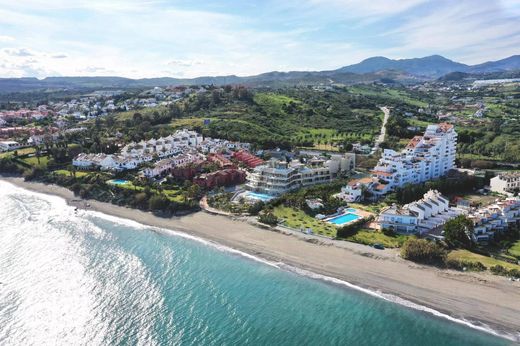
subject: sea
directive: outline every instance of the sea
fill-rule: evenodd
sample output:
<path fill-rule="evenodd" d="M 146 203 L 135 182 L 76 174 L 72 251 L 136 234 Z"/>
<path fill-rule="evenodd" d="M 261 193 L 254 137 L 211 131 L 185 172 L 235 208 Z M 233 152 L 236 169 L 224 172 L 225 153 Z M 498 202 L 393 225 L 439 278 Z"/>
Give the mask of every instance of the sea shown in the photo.
<path fill-rule="evenodd" d="M 59 197 L 30 192 L 0 180 L 0 345 L 444 345 L 509 345 L 512 341 L 494 334 L 492 330 L 448 317 L 438 312 L 375 292 L 365 290 L 345 282 L 295 269 L 281 263 L 273 263 L 181 233 L 151 227 L 92 211 L 75 210 Z"/>

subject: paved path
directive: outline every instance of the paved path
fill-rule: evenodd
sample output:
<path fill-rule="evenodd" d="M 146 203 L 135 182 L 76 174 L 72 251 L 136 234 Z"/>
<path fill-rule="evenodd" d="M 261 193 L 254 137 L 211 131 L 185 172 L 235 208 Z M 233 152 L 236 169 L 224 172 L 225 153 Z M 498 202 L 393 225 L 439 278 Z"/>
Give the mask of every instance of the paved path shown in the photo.
<path fill-rule="evenodd" d="M 384 117 L 381 129 L 380 135 L 376 138 L 375 143 L 375 144 L 372 150 L 372 154 L 376 152 L 379 148 L 381 143 L 384 142 L 386 134 L 386 127 L 388 120 L 390 116 L 390 109 L 385 106 L 380 108 L 384 113 Z"/>

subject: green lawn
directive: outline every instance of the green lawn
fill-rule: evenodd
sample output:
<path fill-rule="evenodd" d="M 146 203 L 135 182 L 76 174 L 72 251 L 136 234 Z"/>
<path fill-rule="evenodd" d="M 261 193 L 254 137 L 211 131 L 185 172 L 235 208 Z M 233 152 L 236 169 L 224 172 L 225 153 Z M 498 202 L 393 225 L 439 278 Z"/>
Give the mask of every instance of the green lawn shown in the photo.
<path fill-rule="evenodd" d="M 178 129 L 182 128 L 189 127 L 203 126 L 203 123 L 205 119 L 215 120 L 218 118 L 182 118 L 178 119 L 174 119 L 170 124 L 173 129 Z"/>
<path fill-rule="evenodd" d="M 15 151 L 18 153 L 18 156 L 35 153 L 36 149 L 33 147 L 29 147 L 27 148 L 22 148 Z M 0 158 L 4 157 L 11 156 L 14 154 L 14 151 L 10 151 L 6 152 L 0 153 Z"/>
<path fill-rule="evenodd" d="M 41 156 L 38 162 L 38 158 L 35 156 L 31 157 L 30 157 L 22 159 L 23 161 L 32 166 L 35 166 L 39 165 L 43 166 L 47 166 L 49 159 L 49 157 L 47 156 Z"/>
<path fill-rule="evenodd" d="M 300 103 L 300 101 L 285 95 L 283 95 L 267 92 L 269 93 L 256 93 L 254 96 L 254 102 L 264 107 L 269 113 L 278 114 L 285 114 L 285 112 L 282 108 L 283 106 L 288 104 L 291 102 L 296 103 Z"/>
<path fill-rule="evenodd" d="M 402 245 L 410 236 L 401 235 L 389 236 L 377 231 L 365 230 L 361 230 L 354 235 L 347 238 L 346 240 L 371 246 L 377 243 L 381 244 L 388 248 L 397 248 L 402 246 Z"/>
<path fill-rule="evenodd" d="M 114 114 L 116 119 L 119 121 L 124 121 L 129 119 L 133 119 L 133 115 L 136 113 L 139 113 L 143 115 L 147 115 L 152 116 L 155 111 L 156 113 L 156 111 L 160 113 L 167 110 L 167 106 L 157 106 L 159 107 L 152 108 L 148 108 L 132 110 L 123 112 L 119 112 Z"/>
<path fill-rule="evenodd" d="M 163 190 L 162 192 L 172 201 L 180 203 L 184 202 L 184 197 L 181 190 Z"/>
<path fill-rule="evenodd" d="M 285 221 L 285 225 L 291 228 L 299 229 L 302 228 L 311 228 L 315 234 L 323 235 L 330 237 L 336 237 L 336 228 L 332 225 L 322 221 L 316 219 L 306 214 L 302 211 L 287 207 L 281 206 L 277 206 L 273 211 L 274 215 L 281 219 Z"/>
<path fill-rule="evenodd" d="M 514 245 L 510 247 L 507 252 L 512 256 L 516 257 L 516 258 L 520 259 L 520 240 L 519 240 L 513 244 Z"/>
<path fill-rule="evenodd" d="M 480 262 L 489 269 L 491 267 L 496 265 L 500 265 L 505 268 L 509 270 L 514 269 L 520 270 L 520 265 L 512 264 L 508 262 L 503 261 L 471 252 L 467 250 L 453 250 L 448 255 L 448 259 L 452 259 L 461 261 L 476 262 Z"/>
<path fill-rule="evenodd" d="M 71 172 L 68 170 L 56 170 L 52 172 L 55 174 L 66 176 L 71 176 Z M 91 172 L 81 171 L 76 171 L 75 176 L 76 178 L 80 178 L 88 175 Z"/>

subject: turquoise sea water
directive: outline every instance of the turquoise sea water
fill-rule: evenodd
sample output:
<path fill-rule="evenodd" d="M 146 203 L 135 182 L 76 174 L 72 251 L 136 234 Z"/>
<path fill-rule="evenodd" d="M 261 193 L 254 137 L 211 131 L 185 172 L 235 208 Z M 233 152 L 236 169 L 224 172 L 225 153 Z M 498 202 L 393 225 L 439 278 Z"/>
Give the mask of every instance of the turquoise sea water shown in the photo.
<path fill-rule="evenodd" d="M 31 193 L 0 181 L 0 345 L 444 345 L 495 345 L 510 344 L 507 340 L 351 289 L 317 280 L 259 262 L 202 242 L 97 213 L 80 211 L 76 213 L 59 198 Z"/>

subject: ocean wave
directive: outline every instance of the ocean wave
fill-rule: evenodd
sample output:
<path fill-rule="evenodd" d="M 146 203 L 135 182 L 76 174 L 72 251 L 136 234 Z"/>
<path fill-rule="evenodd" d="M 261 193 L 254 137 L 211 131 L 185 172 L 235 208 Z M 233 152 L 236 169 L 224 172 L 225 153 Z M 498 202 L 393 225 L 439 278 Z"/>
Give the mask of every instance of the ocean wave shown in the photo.
<path fill-rule="evenodd" d="M 520 334 L 516 335 L 507 333 L 499 332 L 485 324 L 454 317 L 450 315 L 426 306 L 418 304 L 395 295 L 390 294 L 362 287 L 343 280 L 313 272 L 290 265 L 283 262 L 273 262 L 251 254 L 211 241 L 179 231 L 157 227 L 144 225 L 138 222 L 94 211 L 88 211 L 88 213 L 97 217 L 113 222 L 128 226 L 145 230 L 150 230 L 187 239 L 210 246 L 220 251 L 233 254 L 278 269 L 290 272 L 316 280 L 341 286 L 356 290 L 377 298 L 387 301 L 412 309 L 424 312 L 450 321 L 477 330 L 513 341 L 520 341 Z"/>
<path fill-rule="evenodd" d="M 457 318 L 429 307 L 412 302 L 398 296 L 362 287 L 343 280 L 306 270 L 281 262 L 273 262 L 251 254 L 199 237 L 180 231 L 146 225 L 133 220 L 106 214 L 101 212 L 88 210 L 82 210 L 77 213 L 77 217 L 86 216 L 92 216 L 106 220 L 115 223 L 137 229 L 153 231 L 194 241 L 214 248 L 220 251 L 236 255 L 277 269 L 282 270 L 324 282 L 337 285 L 365 293 L 371 296 L 385 300 L 405 307 L 424 312 L 437 317 L 442 318 L 461 325 L 516 342 L 520 341 L 520 334 L 513 334 L 500 332 L 482 323 L 471 321 L 461 318 Z M 62 206 L 73 209 L 73 207 L 66 205 L 65 200 L 60 197 L 43 194 L 23 189 L 9 183 L 5 183 L 17 190 L 42 196 L 49 201 L 58 202 Z M 2 188 L 2 192 L 10 193 Z"/>

